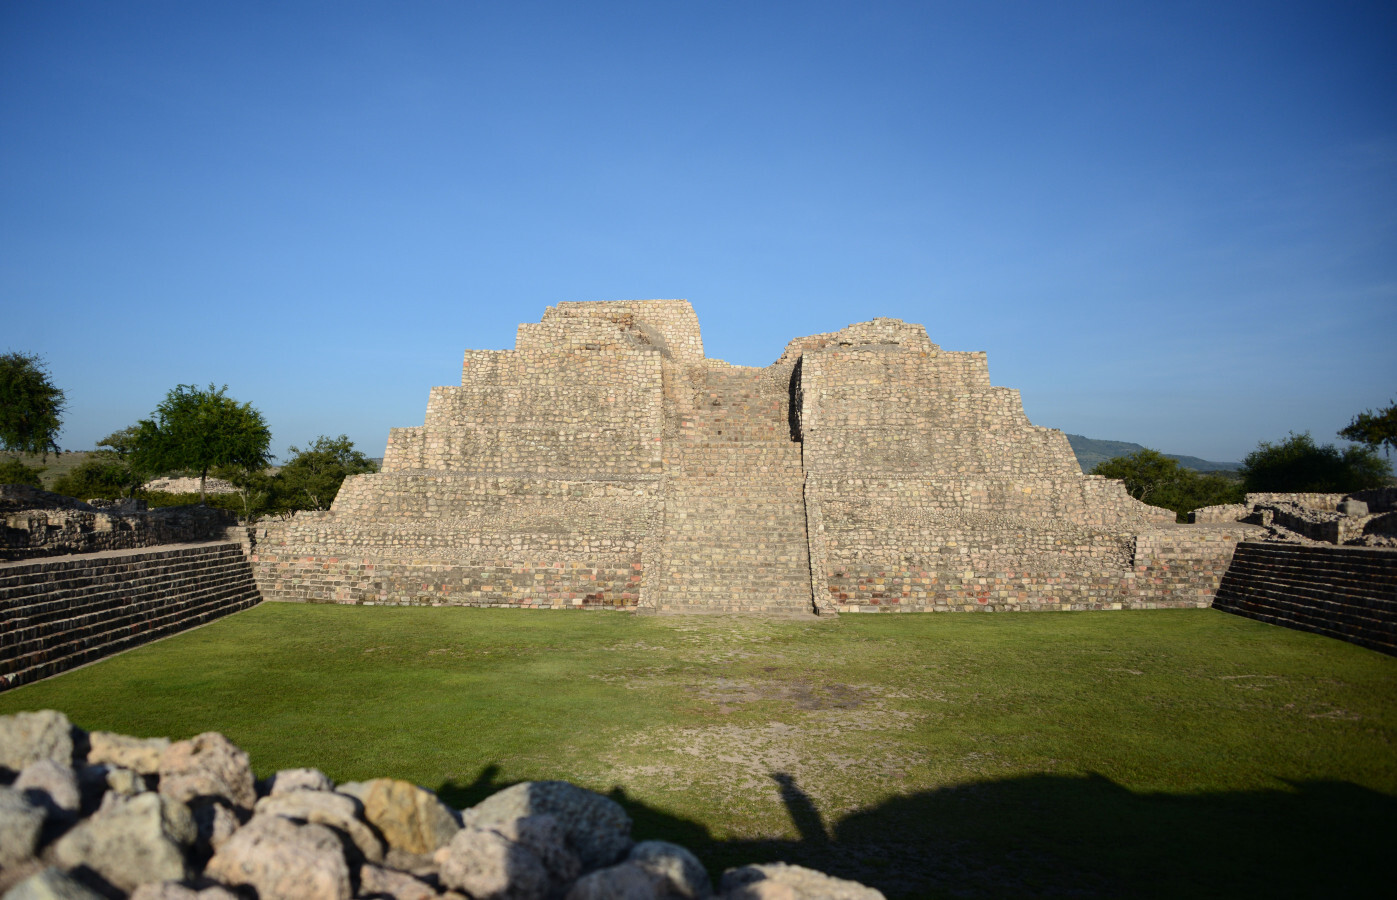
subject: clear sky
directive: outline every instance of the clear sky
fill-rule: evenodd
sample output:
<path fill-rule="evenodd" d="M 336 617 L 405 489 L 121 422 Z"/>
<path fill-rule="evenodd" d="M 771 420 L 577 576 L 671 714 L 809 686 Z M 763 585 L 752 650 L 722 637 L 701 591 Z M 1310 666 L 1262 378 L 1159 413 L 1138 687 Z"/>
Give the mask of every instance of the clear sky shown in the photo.
<path fill-rule="evenodd" d="M 945 349 L 988 351 L 993 382 L 1020 389 L 1033 423 L 1212 459 L 1236 461 L 1261 441 L 1308 429 L 1323 443 L 1356 412 L 1397 399 L 1397 5 L 1390 2 L 673 2 L 0 2 L 0 349 L 40 353 L 71 403 L 60 444 L 78 450 L 148 414 L 176 383 L 220 384 L 267 415 L 277 455 L 320 434 L 346 433 L 370 456 L 382 455 L 389 426 L 421 424 L 430 386 L 457 383 L 462 350 L 510 348 L 515 327 L 557 301 L 684 297 L 697 308 L 708 355 L 751 366 L 772 362 L 790 338 L 885 315 L 921 323 Z"/>

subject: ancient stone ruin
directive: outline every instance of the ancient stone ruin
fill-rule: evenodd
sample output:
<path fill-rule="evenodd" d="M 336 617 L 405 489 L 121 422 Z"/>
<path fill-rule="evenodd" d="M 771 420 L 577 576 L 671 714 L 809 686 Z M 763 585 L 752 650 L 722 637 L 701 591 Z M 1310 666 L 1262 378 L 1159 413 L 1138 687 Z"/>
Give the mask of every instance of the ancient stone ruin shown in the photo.
<path fill-rule="evenodd" d="M 772 900 L 883 900 L 877 889 L 798 866 L 774 862 L 727 869 L 715 890 L 707 869 L 688 849 L 662 840 L 633 841 L 631 818 L 617 801 L 563 781 L 523 782 L 506 787 L 466 810 L 452 809 L 430 790 L 390 777 L 336 785 L 318 769 L 288 769 L 255 781 L 249 756 L 216 731 L 175 742 L 76 728 L 61 711 L 45 710 L 0 717 L 0 893 L 8 900 L 102 900 L 128 897 L 133 900 L 349 900 L 352 896 L 380 900 L 616 900 Z"/>
<path fill-rule="evenodd" d="M 686 300 L 563 303 L 547 309 L 541 322 L 520 325 L 513 351 L 466 351 L 460 386 L 432 388 L 423 425 L 391 431 L 382 472 L 347 480 L 331 510 L 260 526 L 252 559 L 264 598 L 330 602 L 791 612 L 1129 608 L 1208 605 L 1240 537 L 1251 527 L 1233 522 L 1179 526 L 1173 514 L 1131 499 L 1118 482 L 1082 474 L 1064 434 L 1029 423 L 1016 390 L 991 386 L 985 353 L 942 351 L 919 325 L 881 318 L 794 341 L 765 369 L 705 358 L 697 317 Z"/>

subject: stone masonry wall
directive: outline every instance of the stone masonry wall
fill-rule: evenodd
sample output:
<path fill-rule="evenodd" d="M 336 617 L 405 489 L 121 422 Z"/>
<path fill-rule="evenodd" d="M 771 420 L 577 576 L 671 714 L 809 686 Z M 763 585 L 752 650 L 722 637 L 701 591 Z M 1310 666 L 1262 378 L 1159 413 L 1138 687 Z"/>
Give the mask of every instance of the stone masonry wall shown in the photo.
<path fill-rule="evenodd" d="M 1171 513 L 1134 501 L 1118 482 L 1082 474 L 1064 434 L 1030 424 L 1017 391 L 991 385 L 985 353 L 941 351 L 918 325 L 882 318 L 791 341 L 777 362 L 760 370 L 705 358 L 697 318 L 685 300 L 558 303 L 537 323 L 520 325 L 514 351 L 467 351 L 459 386 L 432 389 L 423 426 L 393 429 L 382 472 L 347 481 L 330 512 L 263 525 L 254 547 L 259 583 L 269 598 L 336 602 L 785 611 L 1110 608 L 1207 604 L 1245 524 L 1177 529 Z"/>
<path fill-rule="evenodd" d="M 0 690 L 49 676 L 168 634 L 175 633 L 256 604 L 260 599 L 249 565 L 239 542 L 223 542 L 67 556 L 41 560 L 0 564 Z"/>

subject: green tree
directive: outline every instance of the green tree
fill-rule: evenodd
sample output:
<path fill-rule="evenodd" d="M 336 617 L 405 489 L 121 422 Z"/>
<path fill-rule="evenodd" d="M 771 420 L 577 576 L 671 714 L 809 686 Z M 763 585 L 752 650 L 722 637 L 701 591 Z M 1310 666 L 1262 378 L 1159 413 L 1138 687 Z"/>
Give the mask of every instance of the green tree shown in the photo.
<path fill-rule="evenodd" d="M 135 480 L 130 467 L 113 453 L 98 452 L 92 455 L 68 472 L 59 477 L 54 483 L 53 490 L 57 493 L 83 500 L 95 498 L 115 499 L 132 494 Z"/>
<path fill-rule="evenodd" d="M 1145 449 L 1135 453 L 1106 460 L 1093 468 L 1092 474 L 1123 480 L 1127 491 L 1137 499 L 1154 506 L 1175 511 L 1178 521 L 1186 521 L 1187 512 L 1206 506 L 1240 502 L 1244 499 L 1241 487 L 1237 482 L 1217 474 L 1201 474 L 1181 466 L 1178 461 L 1153 450 Z"/>
<path fill-rule="evenodd" d="M 216 467 L 258 471 L 268 466 L 271 434 L 261 414 L 248 403 L 240 403 L 226 395 L 227 385 L 216 389 L 211 383 L 208 390 L 200 390 L 191 385 L 179 385 L 170 391 L 149 419 L 140 420 L 130 454 L 131 463 L 137 470 L 154 473 L 182 470 L 196 473 L 200 479 L 200 502 L 207 503 L 205 481 L 210 470 Z"/>
<path fill-rule="evenodd" d="M 43 489 L 41 477 L 44 468 L 29 466 L 16 457 L 0 460 L 0 484 L 25 485 Z"/>
<path fill-rule="evenodd" d="M 1333 444 L 1316 445 L 1308 431 L 1297 435 L 1292 432 L 1287 439 L 1274 443 L 1263 441 L 1243 462 L 1243 483 L 1247 492 L 1298 492 L 1343 493 L 1383 486 L 1391 474 L 1390 464 L 1371 447 L 1350 447 L 1341 453 Z"/>
<path fill-rule="evenodd" d="M 1392 450 L 1397 448 L 1397 402 L 1393 402 L 1387 408 L 1376 411 L 1368 410 L 1355 416 L 1349 426 L 1339 431 L 1338 435 L 1348 440 L 1365 445 L 1374 450 L 1382 449 L 1389 457 Z"/>
<path fill-rule="evenodd" d="M 330 507 L 343 481 L 349 476 L 374 472 L 377 466 L 356 449 L 346 435 L 342 434 L 334 438 L 320 436 L 304 449 L 293 446 L 289 450 L 295 455 L 276 475 L 277 488 L 287 508 L 323 510 Z"/>
<path fill-rule="evenodd" d="M 49 452 L 61 452 L 56 442 L 66 404 L 64 392 L 53 384 L 42 359 L 36 355 L 11 352 L 0 356 L 0 447 L 9 452 L 41 454 L 46 458 Z"/>

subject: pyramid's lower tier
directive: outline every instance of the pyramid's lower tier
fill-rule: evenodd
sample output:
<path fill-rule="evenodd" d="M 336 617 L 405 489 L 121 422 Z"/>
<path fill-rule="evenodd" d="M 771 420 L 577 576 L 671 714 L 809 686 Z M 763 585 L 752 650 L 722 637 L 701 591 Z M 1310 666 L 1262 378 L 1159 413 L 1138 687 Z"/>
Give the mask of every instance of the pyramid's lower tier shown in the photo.
<path fill-rule="evenodd" d="M 920 327 L 885 318 L 793 341 L 776 364 L 758 370 L 704 358 L 696 318 L 684 300 L 558 305 L 539 324 L 521 326 L 514 351 L 467 351 L 460 387 L 432 389 L 424 425 L 392 431 L 383 472 L 347 480 L 330 510 L 261 525 L 253 554 L 259 586 L 268 599 L 360 603 L 790 612 L 1144 608 L 1209 605 L 1246 525 L 1175 526 L 1172 513 L 1135 501 L 1118 482 L 1082 475 L 1063 433 L 1030 424 L 1016 390 L 991 386 L 984 354 L 941 351 Z"/>

